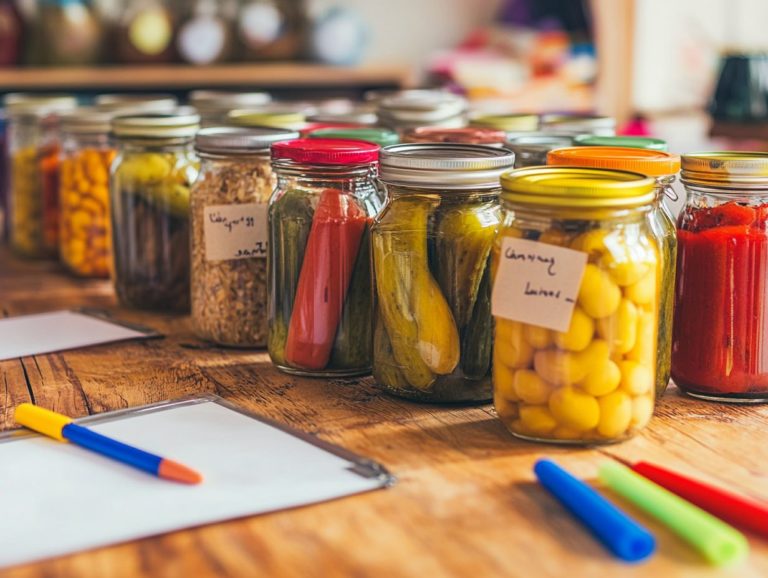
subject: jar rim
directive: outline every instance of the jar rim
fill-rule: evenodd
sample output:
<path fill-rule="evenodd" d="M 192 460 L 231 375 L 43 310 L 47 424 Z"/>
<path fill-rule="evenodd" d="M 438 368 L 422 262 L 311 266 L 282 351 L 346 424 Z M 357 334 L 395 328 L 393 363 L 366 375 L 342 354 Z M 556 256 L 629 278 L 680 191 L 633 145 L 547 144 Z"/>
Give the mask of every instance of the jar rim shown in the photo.
<path fill-rule="evenodd" d="M 114 117 L 111 124 L 112 132 L 119 138 L 127 137 L 162 138 L 193 138 L 199 128 L 200 117 L 192 107 L 180 107 L 171 112 L 140 112 L 124 115 L 119 115 Z"/>
<path fill-rule="evenodd" d="M 711 152 L 691 153 L 682 155 L 681 183 L 688 185 L 698 185 L 722 188 L 764 189 L 768 187 L 768 152 L 715 151 Z"/>
<path fill-rule="evenodd" d="M 470 127 L 452 128 L 423 126 L 409 129 L 403 134 L 403 140 L 407 141 L 412 144 L 419 143 L 435 143 L 440 142 L 458 144 L 478 144 L 496 146 L 503 145 L 506 139 L 506 135 L 504 131 L 489 127 Z"/>
<path fill-rule="evenodd" d="M 195 136 L 195 149 L 200 153 L 243 155 L 268 152 L 272 144 L 285 140 L 293 140 L 299 137 L 299 132 L 284 129 L 274 128 L 217 127 L 200 129 Z"/>

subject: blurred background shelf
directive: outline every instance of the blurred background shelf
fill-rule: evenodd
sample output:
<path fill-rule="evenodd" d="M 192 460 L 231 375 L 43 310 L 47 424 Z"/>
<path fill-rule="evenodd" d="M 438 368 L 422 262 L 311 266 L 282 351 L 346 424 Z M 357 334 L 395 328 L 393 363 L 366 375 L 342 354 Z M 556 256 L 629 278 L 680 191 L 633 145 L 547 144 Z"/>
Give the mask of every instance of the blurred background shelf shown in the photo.
<path fill-rule="evenodd" d="M 417 80 L 411 67 L 395 65 L 369 65 L 358 67 L 325 66 L 308 63 L 251 63 L 209 66 L 161 65 L 68 68 L 36 68 L 0 70 L 0 93 L 16 91 L 75 91 L 81 93 L 103 90 L 140 91 L 152 90 L 185 91 L 197 88 L 298 90 L 305 89 L 328 91 L 362 91 L 379 88 L 403 88 L 414 85 Z"/>

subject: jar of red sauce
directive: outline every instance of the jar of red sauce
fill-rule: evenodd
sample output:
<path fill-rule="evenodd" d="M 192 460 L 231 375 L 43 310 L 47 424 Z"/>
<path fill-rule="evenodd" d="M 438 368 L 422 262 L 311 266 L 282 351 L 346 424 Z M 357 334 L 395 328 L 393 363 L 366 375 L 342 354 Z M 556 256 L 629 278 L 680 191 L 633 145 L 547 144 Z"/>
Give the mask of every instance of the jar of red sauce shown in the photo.
<path fill-rule="evenodd" d="M 675 312 L 671 370 L 673 379 L 680 389 L 695 397 L 726 402 L 768 402 L 768 153 L 716 152 L 683 155 L 681 181 L 688 192 L 687 202 L 678 220 L 678 272 L 675 294 Z"/>

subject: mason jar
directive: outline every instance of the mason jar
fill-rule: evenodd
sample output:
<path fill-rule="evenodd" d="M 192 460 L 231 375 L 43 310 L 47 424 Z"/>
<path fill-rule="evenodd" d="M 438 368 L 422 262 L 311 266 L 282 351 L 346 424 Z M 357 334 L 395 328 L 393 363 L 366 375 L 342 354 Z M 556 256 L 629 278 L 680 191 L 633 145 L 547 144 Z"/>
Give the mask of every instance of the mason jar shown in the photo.
<path fill-rule="evenodd" d="M 235 347 L 265 347 L 267 343 L 268 323 L 267 308 L 267 265 L 268 245 L 267 206 L 276 182 L 270 161 L 270 145 L 276 142 L 297 138 L 299 133 L 277 129 L 246 129 L 230 127 L 200 129 L 195 139 L 195 149 L 201 161 L 200 173 L 191 191 L 192 235 L 191 260 L 191 319 L 194 332 L 198 337 L 221 345 Z"/>
<path fill-rule="evenodd" d="M 172 113 L 142 113 L 138 115 L 115 117 L 112 122 L 112 130 L 116 141 L 118 154 L 112 166 L 110 187 L 113 234 L 114 284 L 119 303 L 128 307 L 173 312 L 188 312 L 190 302 L 190 187 L 197 177 L 199 166 L 193 150 L 193 139 L 199 127 L 199 116 L 190 109 L 181 108 Z"/>
<path fill-rule="evenodd" d="M 490 253 L 499 223 L 499 176 L 514 165 L 514 155 L 505 149 L 478 145 L 438 144 L 400 144 L 381 151 L 380 180 L 387 192 L 387 203 L 373 225 L 372 238 L 376 304 L 374 320 L 373 374 L 377 384 L 394 395 L 421 401 L 456 403 L 479 403 L 491 400 L 492 324 L 490 306 Z"/>
<path fill-rule="evenodd" d="M 466 99 L 458 95 L 443 91 L 433 90 L 416 90 L 399 92 L 381 99 L 377 104 L 378 123 L 399 133 L 409 129 L 422 126 L 432 126 L 446 128 L 457 128 L 466 126 L 467 122 L 466 113 L 468 105 Z"/>
<path fill-rule="evenodd" d="M 112 114 L 92 108 L 83 108 L 62 117 L 62 152 L 60 190 L 59 252 L 62 263 L 73 274 L 84 277 L 108 278 L 111 270 L 111 231 L 109 201 L 109 174 L 116 152 L 109 136 Z"/>
<path fill-rule="evenodd" d="M 674 290 L 677 260 L 677 235 L 675 222 L 665 200 L 677 198 L 672 186 L 680 169 L 680 156 L 658 150 L 602 146 L 581 146 L 554 150 L 549 153 L 549 164 L 553 165 L 623 170 L 640 173 L 656 180 L 656 197 L 647 213 L 650 229 L 656 240 L 659 250 L 659 332 L 655 390 L 658 398 L 664 394 L 670 380 L 674 303 Z"/>
<path fill-rule="evenodd" d="M 15 252 L 21 256 L 32 258 L 56 258 L 58 254 L 60 140 L 60 115 L 75 108 L 77 104 L 75 97 L 64 95 L 43 95 L 11 94 L 5 100 L 9 118 L 8 131 L 10 162 L 10 235 L 11 245 Z"/>
<path fill-rule="evenodd" d="M 164 113 L 171 112 L 178 107 L 178 101 L 176 97 L 171 94 L 157 93 L 107 93 L 97 95 L 94 100 L 95 107 L 104 111 L 125 114 L 132 114 L 140 112 L 155 113 Z"/>
<path fill-rule="evenodd" d="M 268 308 L 269 322 L 268 351 L 273 362 L 279 369 L 288 373 L 311 376 L 349 376 L 367 374 L 371 368 L 371 279 L 369 233 L 371 218 L 381 209 L 382 199 L 374 180 L 380 146 L 368 142 L 347 140 L 299 139 L 272 144 L 272 165 L 278 182 L 269 204 Z"/>
<path fill-rule="evenodd" d="M 768 152 L 712 152 L 682 155 L 681 180 L 687 191 L 687 202 L 678 219 L 678 273 L 675 294 L 675 321 L 672 351 L 672 378 L 679 388 L 691 396 L 714 401 L 741 403 L 768 402 Z"/>
<path fill-rule="evenodd" d="M 517 437 L 529 440 L 573 444 L 616 442 L 632 436 L 646 425 L 653 414 L 659 308 L 658 277 L 659 250 L 647 216 L 657 196 L 655 180 L 633 172 L 552 166 L 518 169 L 502 176 L 502 226 L 493 248 L 493 287 L 492 304 L 495 323 L 493 374 L 495 408 L 504 425 Z"/>

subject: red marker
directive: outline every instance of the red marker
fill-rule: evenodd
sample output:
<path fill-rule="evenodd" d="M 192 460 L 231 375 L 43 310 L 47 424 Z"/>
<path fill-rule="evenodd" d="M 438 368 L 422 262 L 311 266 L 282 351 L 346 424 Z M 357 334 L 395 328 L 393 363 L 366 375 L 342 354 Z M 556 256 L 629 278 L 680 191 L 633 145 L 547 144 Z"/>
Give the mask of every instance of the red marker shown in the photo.
<path fill-rule="evenodd" d="M 638 462 L 630 467 L 636 472 L 641 475 L 723 520 L 741 528 L 763 535 L 768 537 L 768 504 L 742 497 L 713 486 L 673 472 L 647 462 Z"/>

